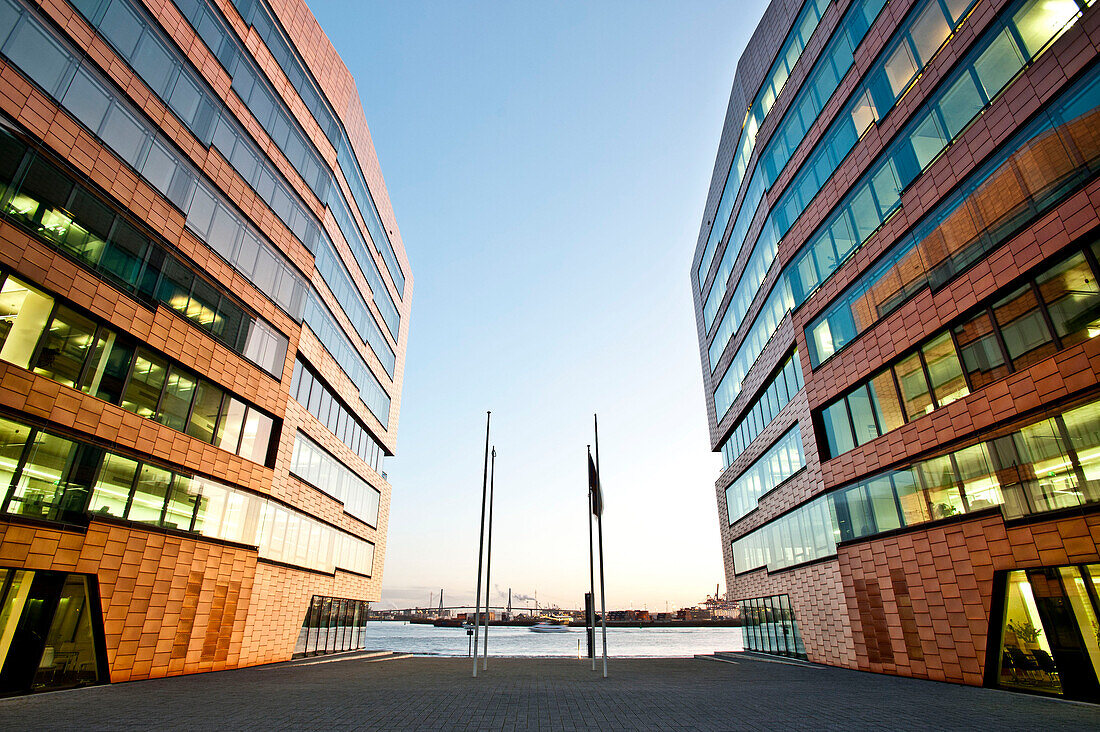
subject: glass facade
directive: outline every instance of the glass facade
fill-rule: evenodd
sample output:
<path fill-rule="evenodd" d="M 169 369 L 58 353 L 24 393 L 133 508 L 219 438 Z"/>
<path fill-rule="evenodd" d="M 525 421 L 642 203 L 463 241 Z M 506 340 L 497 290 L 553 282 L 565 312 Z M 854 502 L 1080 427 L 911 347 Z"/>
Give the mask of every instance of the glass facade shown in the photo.
<path fill-rule="evenodd" d="M 1053 40 L 1079 19 L 1080 11 L 1076 4 L 1052 4 L 1032 0 L 1016 3 L 1004 12 L 937 91 L 851 189 L 779 277 L 723 377 L 738 385 L 788 312 L 803 302 L 899 209 L 901 195 L 932 162 L 1007 85 L 1018 71 L 1047 48 Z M 842 322 L 811 326 L 809 342 L 811 365 L 815 367 L 853 337 L 854 324 L 844 331 Z M 1014 40 L 1015 66 L 1006 72 L 1001 64 L 982 63 L 1008 36 L 1018 40 L 1021 27 L 1045 29 L 1046 39 L 1040 44 L 1035 30 L 1030 43 Z M 714 370 L 740 323 L 730 308 L 709 346 L 710 368 Z M 883 274 L 908 274 L 908 269 L 896 260 L 882 266 Z M 748 302 L 755 296 L 759 283 L 749 288 Z M 758 267 L 761 284 L 769 267 Z M 905 292 L 906 296 L 927 281 L 922 280 Z M 978 75 L 982 69 L 991 75 L 983 80 Z M 979 253 L 970 252 L 969 264 Z M 775 231 L 776 242 L 783 232 Z"/>
<path fill-rule="evenodd" d="M 303 361 L 299 359 L 295 363 L 290 395 L 302 405 L 342 442 L 377 472 L 381 473 L 382 461 L 385 456 L 385 450 L 360 421 L 325 384 L 312 369 L 304 365 Z"/>
<path fill-rule="evenodd" d="M 774 571 L 834 555 L 839 542 L 869 537 L 902 528 L 995 508 L 1008 520 L 1100 503 L 1100 402 L 1095 401 L 1042 420 L 906 466 L 878 474 L 821 496 L 731 542 L 736 573 L 764 567 Z"/>
<path fill-rule="evenodd" d="M 11 276 L 0 278 L 0 306 L 4 323 L 0 327 L 0 360 L 4 360 L 111 403 L 253 461 L 268 465 L 271 437 L 279 431 L 274 418 L 176 362 L 159 355 L 123 334 L 56 302 L 54 298 Z"/>
<path fill-rule="evenodd" d="M 313 656 L 362 649 L 366 624 L 369 616 L 369 602 L 359 600 L 313 595 L 294 650 L 294 656 Z"/>
<path fill-rule="evenodd" d="M 304 481 L 340 500 L 344 505 L 344 510 L 372 526 L 377 526 L 380 492 L 361 477 L 349 469 L 303 433 L 296 432 L 290 471 Z"/>
<path fill-rule="evenodd" d="M 744 646 L 745 650 L 806 660 L 806 650 L 800 635 L 793 610 L 788 596 L 784 594 L 739 600 Z"/>
<path fill-rule="evenodd" d="M 4 447 L 0 476 L 7 481 L 0 513 L 77 524 L 86 523 L 89 517 L 110 517 L 257 547 L 260 557 L 331 574 L 337 567 L 368 576 L 372 573 L 374 545 L 274 500 L 203 477 L 175 471 L 9 419 L 0 418 L 0 438 Z"/>
<path fill-rule="evenodd" d="M 728 518 L 730 525 L 755 509 L 761 497 L 773 490 L 805 466 L 805 458 L 799 429 L 797 425 L 781 437 L 755 462 L 726 489 L 726 498 Z"/>
<path fill-rule="evenodd" d="M 1100 598 L 1100 564 L 1082 564 L 1009 571 L 998 582 L 1004 604 L 1003 617 L 993 619 L 991 638 L 1000 638 L 998 663 L 988 676 L 1003 688 L 1074 698 L 1096 698 L 1100 693 Z"/>
<path fill-rule="evenodd" d="M 823 457 L 834 457 L 981 388 L 1014 371 L 1024 369 L 1062 349 L 1100 335 L 1100 288 L 1097 284 L 1096 261 L 1089 247 L 1047 267 L 1006 294 L 999 293 L 958 323 L 929 337 L 913 352 L 902 357 L 826 406 L 820 416 L 827 449 Z"/>
<path fill-rule="evenodd" d="M 99 613 L 94 611 L 96 576 L 0 567 L 0 693 L 4 694 L 72 688 L 98 683 L 107 677 L 102 624 Z"/>
<path fill-rule="evenodd" d="M 369 599 L 377 596 L 375 549 L 386 538 L 378 522 L 391 490 L 381 470 L 403 368 L 402 328 L 412 281 L 352 78 L 323 34 L 311 27 L 284 28 L 263 0 L 179 0 L 159 5 L 133 0 L 74 0 L 52 4 L 0 0 L 0 58 L 11 83 L 0 101 L 0 228 L 7 228 L 0 286 L 0 385 L 8 395 L 0 420 L 0 515 L 9 526 L 0 575 L 0 695 L 195 672 L 292 656 L 294 633 L 303 629 L 302 654 L 360 648 Z M 291 431 L 281 430 L 293 397 L 332 435 Z M 263 603 L 264 637 L 241 635 Z M 306 623 L 283 589 L 311 600 Z M 309 14 L 302 0 L 278 10 Z M 33 558 L 9 550 L 25 539 Z M 212 601 L 210 622 L 195 619 Z M 85 575 L 67 573 L 78 557 Z M 308 368 L 300 349 L 319 363 Z"/>

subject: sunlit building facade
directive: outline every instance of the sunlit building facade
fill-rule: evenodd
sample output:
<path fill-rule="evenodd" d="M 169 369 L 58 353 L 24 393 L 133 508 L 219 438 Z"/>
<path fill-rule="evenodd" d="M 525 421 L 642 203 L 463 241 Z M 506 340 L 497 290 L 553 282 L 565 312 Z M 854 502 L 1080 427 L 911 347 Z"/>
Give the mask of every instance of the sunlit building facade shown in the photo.
<path fill-rule="evenodd" d="M 858 669 L 1094 700 L 1100 698 L 1100 303 L 1100 64 L 1100 15 L 1092 0 L 773 0 L 738 66 L 691 273 L 712 446 L 725 458 L 716 491 L 729 598 L 741 602 L 747 648 Z"/>
<path fill-rule="evenodd" d="M 360 646 L 368 602 L 379 598 L 390 500 L 383 459 L 394 453 L 413 282 L 354 81 L 302 0 L 0 0 L 0 542 L 0 695 L 229 668 Z"/>

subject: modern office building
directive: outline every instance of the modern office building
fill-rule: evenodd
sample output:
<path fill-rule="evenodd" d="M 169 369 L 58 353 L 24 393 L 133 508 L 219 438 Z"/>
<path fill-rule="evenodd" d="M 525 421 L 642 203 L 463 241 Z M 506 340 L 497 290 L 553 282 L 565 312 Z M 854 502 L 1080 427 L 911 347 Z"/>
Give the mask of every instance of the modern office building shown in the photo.
<path fill-rule="evenodd" d="M 382 459 L 394 452 L 412 284 L 409 268 L 353 79 L 302 0 L 0 0 L 0 551 L 0 694 L 229 668 L 360 646 L 368 602 L 379 598 L 390 496 Z"/>
<path fill-rule="evenodd" d="M 1100 180 L 1100 10 L 1089 0 L 772 0 L 738 66 L 691 274 L 713 449 L 725 457 L 716 492 L 729 595 L 743 607 L 747 647 L 850 668 L 1097 700 L 1100 694 L 1100 364 Z"/>

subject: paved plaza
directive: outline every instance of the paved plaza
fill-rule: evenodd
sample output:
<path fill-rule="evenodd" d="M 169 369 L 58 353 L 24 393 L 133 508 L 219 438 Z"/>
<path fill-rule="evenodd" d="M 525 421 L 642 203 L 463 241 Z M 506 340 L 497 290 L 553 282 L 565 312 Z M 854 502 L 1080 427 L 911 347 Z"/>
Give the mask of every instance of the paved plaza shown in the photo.
<path fill-rule="evenodd" d="M 317 659 L 232 671 L 80 689 L 0 700 L 0 729 L 256 729 L 468 729 L 472 730 L 779 729 L 949 729 L 1042 730 L 1100 728 L 1100 707 L 991 690 L 736 656 L 734 664 L 705 658 L 612 660 L 608 680 L 591 671 L 589 662 L 572 659 L 490 659 L 490 669 L 471 679 L 471 663 L 464 658 L 362 656 L 337 659 Z"/>

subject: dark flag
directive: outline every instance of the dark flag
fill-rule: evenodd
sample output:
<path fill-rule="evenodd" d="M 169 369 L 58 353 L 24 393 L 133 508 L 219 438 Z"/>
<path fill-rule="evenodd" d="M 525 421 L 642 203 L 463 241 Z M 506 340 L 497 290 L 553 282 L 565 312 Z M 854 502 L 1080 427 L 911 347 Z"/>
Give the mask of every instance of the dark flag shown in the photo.
<path fill-rule="evenodd" d="M 598 516 L 602 516 L 603 504 L 602 496 L 597 469 L 593 461 L 591 453 L 589 453 L 588 458 L 589 482 L 590 493 L 592 504 L 591 510 L 594 515 Z"/>

